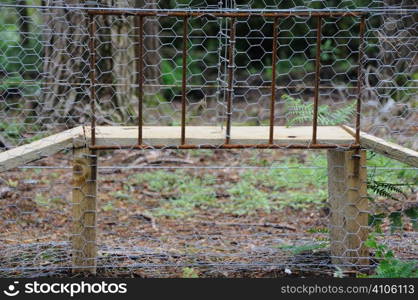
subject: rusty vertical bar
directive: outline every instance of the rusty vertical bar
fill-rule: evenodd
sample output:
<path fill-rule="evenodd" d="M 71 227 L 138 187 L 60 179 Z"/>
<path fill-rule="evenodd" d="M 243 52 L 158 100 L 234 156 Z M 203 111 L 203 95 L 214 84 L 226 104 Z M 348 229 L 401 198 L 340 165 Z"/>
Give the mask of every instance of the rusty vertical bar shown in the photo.
<path fill-rule="evenodd" d="M 138 94 L 138 139 L 137 144 L 140 145 L 142 144 L 143 134 L 143 97 L 144 71 L 143 73 L 144 65 L 143 57 L 144 41 L 144 29 L 143 27 L 144 19 L 143 15 L 138 17 L 135 17 L 136 37 L 138 37 L 138 42 L 135 48 L 137 62 L 136 64 L 137 68 Z"/>
<path fill-rule="evenodd" d="M 186 83 L 187 77 L 186 79 L 187 71 L 187 46 L 188 24 L 188 16 L 184 16 L 183 19 L 183 36 L 182 63 L 182 82 L 181 115 L 181 144 L 184 145 L 186 141 L 185 133 L 186 123 L 186 96 L 187 88 Z"/>
<path fill-rule="evenodd" d="M 95 145 L 96 139 L 96 134 L 95 136 L 96 128 L 96 116 L 95 112 L 96 108 L 95 109 L 96 93 L 96 69 L 95 71 L 96 60 L 95 37 L 96 27 L 94 15 L 90 15 L 89 20 L 89 47 L 90 69 L 90 96 L 91 118 L 91 141 L 92 145 Z"/>
<path fill-rule="evenodd" d="M 319 98 L 319 91 L 320 75 L 320 71 L 321 61 L 320 63 L 321 55 L 321 38 L 322 22 L 322 18 L 321 16 L 317 16 L 317 25 L 316 48 L 315 71 L 315 79 L 314 96 L 313 119 L 313 121 L 312 143 L 315 144 L 317 143 L 318 110 Z"/>
<path fill-rule="evenodd" d="M 235 36 L 236 32 L 235 23 L 235 17 L 230 18 L 230 37 L 228 53 L 228 76 L 227 99 L 227 110 L 226 117 L 227 115 L 226 126 L 226 138 L 225 143 L 229 145 L 231 138 L 231 127 L 232 105 L 233 80 L 234 72 L 234 54 Z"/>
<path fill-rule="evenodd" d="M 361 108 L 363 81 L 363 65 L 364 47 L 364 43 L 365 23 L 365 16 L 362 16 L 360 21 L 359 36 L 359 54 L 358 63 L 357 86 L 357 93 L 356 118 L 356 125 L 355 140 L 356 144 L 360 144 L 360 130 Z"/>
<path fill-rule="evenodd" d="M 276 75 L 277 53 L 277 41 L 278 35 L 277 31 L 278 21 L 278 17 L 274 17 L 273 30 L 272 53 L 272 75 L 271 92 L 270 115 L 270 125 L 269 140 L 269 144 L 273 144 L 274 136 L 274 128 L 275 112 L 275 108 L 276 86 Z"/>

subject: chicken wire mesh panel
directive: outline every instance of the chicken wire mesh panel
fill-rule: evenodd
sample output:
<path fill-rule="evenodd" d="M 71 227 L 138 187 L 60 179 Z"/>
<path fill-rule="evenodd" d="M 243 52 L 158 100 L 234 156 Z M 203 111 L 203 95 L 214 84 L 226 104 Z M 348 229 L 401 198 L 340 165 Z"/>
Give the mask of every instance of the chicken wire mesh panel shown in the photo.
<path fill-rule="evenodd" d="M 96 60 L 103 61 L 97 54 L 97 37 L 97 16 L 117 16 L 116 21 L 121 16 L 134 15 L 139 21 L 139 30 L 133 31 L 138 33 L 137 70 L 137 80 L 139 89 L 138 96 L 138 128 L 139 134 L 137 147 L 142 147 L 144 117 L 143 72 L 144 30 L 143 26 L 144 18 L 161 14 L 173 20 L 166 31 L 162 29 L 164 40 L 165 49 L 169 56 L 168 60 L 162 59 L 163 70 L 169 68 L 171 72 L 161 74 L 164 81 L 174 81 L 167 92 L 163 83 L 161 91 L 150 96 L 169 105 L 164 105 L 165 111 L 161 118 L 172 119 L 170 110 L 175 112 L 174 101 L 180 97 L 181 101 L 177 101 L 177 106 L 181 106 L 180 113 L 181 137 L 181 145 L 185 147 L 197 146 L 191 142 L 188 146 L 186 128 L 190 114 L 192 119 L 201 119 L 199 111 L 188 111 L 188 105 L 196 98 L 200 104 L 211 101 L 195 89 L 189 90 L 189 73 L 191 69 L 192 81 L 199 70 L 198 64 L 202 59 L 198 57 L 199 51 L 192 52 L 196 46 L 200 47 L 200 43 L 189 45 L 192 40 L 201 39 L 201 36 L 189 35 L 188 28 L 195 16 L 201 20 L 209 13 L 211 18 L 229 18 L 226 22 L 229 26 L 227 37 L 229 41 L 225 45 L 221 45 L 219 49 L 225 48 L 227 56 L 223 64 L 227 70 L 223 73 L 218 70 L 219 78 L 225 78 L 226 85 L 216 87 L 225 100 L 223 112 L 224 116 L 221 127 L 225 124 L 225 144 L 234 144 L 234 140 L 240 140 L 240 134 L 231 133 L 231 126 L 255 119 L 252 115 L 257 117 L 256 122 L 261 123 L 259 119 L 263 113 L 258 108 L 263 106 L 262 102 L 270 102 L 270 114 L 268 122 L 270 126 L 269 144 L 273 144 L 273 140 L 278 138 L 280 143 L 280 136 L 274 135 L 275 116 L 274 109 L 276 98 L 277 35 L 278 17 L 282 15 L 262 12 L 243 12 L 237 15 L 230 12 L 221 12 L 181 11 L 163 12 L 142 10 L 134 11 L 90 10 L 89 26 L 90 76 L 91 77 L 90 98 L 92 113 L 92 122 L 91 137 L 94 147 L 96 138 L 96 106 L 100 107 L 103 103 L 98 98 L 102 98 L 96 88 L 97 82 L 101 85 L 101 80 L 108 71 L 96 70 Z M 350 119 L 350 115 L 355 116 L 355 127 L 359 129 L 360 115 L 360 104 L 361 80 L 356 80 L 357 105 L 355 114 L 354 105 L 350 104 L 334 112 L 330 110 L 330 105 L 319 105 L 321 73 L 321 62 L 322 18 L 338 15 L 342 17 L 352 16 L 357 17 L 363 15 L 360 13 L 336 12 L 331 14 L 321 13 L 316 16 L 315 60 L 309 64 L 315 67 L 315 72 L 304 77 L 313 77 L 314 83 L 314 102 L 306 105 L 302 99 L 296 99 L 289 95 L 284 94 L 280 95 L 286 100 L 284 106 L 290 106 L 287 113 L 291 123 L 285 122 L 286 125 L 299 125 L 313 122 L 312 139 L 305 147 L 320 147 L 328 144 L 339 147 L 349 145 L 350 141 L 342 139 L 338 141 L 327 135 L 326 131 L 331 131 L 330 127 L 322 129 L 318 132 L 317 125 L 335 125 L 343 123 Z M 265 39 L 261 29 L 254 29 L 249 31 L 261 32 L 263 36 L 258 38 L 242 34 L 248 31 L 253 15 L 260 17 L 274 17 L 274 23 L 272 29 L 274 37 L 269 42 L 274 51 L 270 51 L 271 78 L 270 83 L 271 97 L 262 97 L 257 92 L 261 88 L 250 83 L 257 81 L 264 80 L 262 74 L 258 76 L 257 71 L 263 72 L 269 58 L 265 56 L 266 52 L 263 44 Z M 361 17 L 360 27 L 358 35 L 356 72 L 357 77 L 361 77 L 364 34 L 364 17 Z M 297 135 L 288 134 L 283 140 L 283 144 L 298 145 Z M 301 55 L 306 55 L 300 48 L 307 48 L 304 44 L 299 45 L 295 44 L 290 49 Z M 294 17 L 310 15 L 306 12 L 281 13 L 285 16 Z M 178 35 L 178 20 L 178 16 L 182 16 L 182 33 Z M 206 78 L 198 76 L 197 81 L 204 89 L 208 87 L 206 83 L 200 81 Z M 178 51 L 175 45 L 177 41 L 182 39 L 182 50 Z M 118 66 L 113 60 L 113 68 L 125 70 L 129 68 Z M 237 22 L 236 18 L 241 16 L 248 19 L 244 22 Z M 242 107 L 238 108 L 234 104 L 243 98 Z M 125 57 L 129 57 L 129 52 L 132 47 L 125 46 L 126 52 Z M 295 67 L 296 73 L 300 73 L 303 68 L 303 65 Z M 206 75 L 211 73 L 207 65 L 203 65 Z M 102 142 L 98 149 L 106 148 L 106 142 Z M 175 35 L 172 41 L 163 34 Z M 121 43 L 119 41 L 117 46 L 111 44 L 112 49 L 116 46 L 119 52 Z M 110 118 L 114 118 L 115 110 L 110 110 Z M 117 76 L 119 80 L 125 81 L 127 78 L 123 76 Z M 205 142 L 216 147 L 216 142 Z M 236 98 L 235 90 L 242 94 Z M 248 141 L 246 147 L 254 144 Z M 209 131 L 215 131 L 220 129 L 213 128 Z M 222 69 L 222 62 L 217 65 Z M 148 114 L 146 106 L 144 115 Z M 169 50 L 172 44 L 174 49 Z M 188 57 L 192 58 L 189 64 Z M 189 139 L 194 138 L 192 133 Z M 154 135 L 149 132 L 149 137 Z M 118 93 L 114 94 L 118 99 Z M 358 136 L 355 140 L 358 144 Z M 207 36 L 204 32 L 205 41 Z M 293 143 L 292 138 L 296 138 Z M 200 129 L 204 131 L 209 129 Z M 289 143 L 286 138 L 290 139 Z M 110 147 L 118 147 L 114 145 Z"/>
<path fill-rule="evenodd" d="M 330 214 L 338 214 L 348 207 L 334 209 L 328 200 L 326 158 L 322 153 L 312 154 L 296 151 L 290 155 L 286 152 L 274 150 L 216 151 L 209 150 L 177 151 L 148 150 L 142 153 L 118 151 L 103 155 L 99 162 L 99 193 L 97 207 L 97 271 L 99 275 L 122 276 L 134 275 L 148 277 L 165 276 L 283 276 L 314 275 L 333 276 L 336 271 L 329 250 L 331 243 L 328 235 L 339 226 L 329 226 Z M 68 276 L 72 269 L 71 242 L 72 210 L 71 188 L 71 167 L 66 156 L 62 155 L 47 164 L 56 164 L 56 168 L 43 168 L 39 164 L 11 172 L 6 189 L 2 188 L 2 225 L 5 229 L 2 235 L 2 276 Z M 392 193 L 392 198 L 376 193 L 370 183 L 369 194 L 373 199 L 365 211 L 370 215 L 370 225 L 380 229 L 379 242 L 391 248 L 400 260 L 416 259 L 416 232 L 412 229 L 417 220 L 407 211 L 416 206 L 416 170 L 388 166 L 388 160 L 369 156 L 369 172 L 375 182 L 392 182 L 405 184 L 402 193 Z M 371 265 L 352 261 L 339 264 L 341 268 L 355 265 L 364 273 L 371 272 L 379 258 L 371 258 Z M 334 168 L 339 169 L 344 166 L 336 164 Z M 394 222 L 399 215 L 402 221 Z"/>
<path fill-rule="evenodd" d="M 31 136 L 52 125 L 65 128 L 87 123 L 90 115 L 88 101 L 89 70 L 88 55 L 88 21 L 83 10 L 73 8 L 75 3 L 52 1 L 46 9 L 26 9 L 31 15 L 22 8 L 2 7 L 2 12 L 10 16 L 5 23 L 5 54 L 2 99 L 22 98 L 27 105 L 22 109 L 7 100 L 5 119 L 15 123 L 24 118 L 41 125 L 38 129 L 25 128 L 16 134 L 21 140 L 26 130 Z M 396 4 L 374 1 L 366 6 L 370 12 L 367 19 L 365 73 L 363 99 L 362 130 L 416 147 L 410 137 L 414 135 L 416 109 L 412 104 L 416 99 L 416 13 L 409 2 Z M 105 17 L 98 26 L 102 34 L 98 44 L 101 65 L 98 70 L 107 73 L 101 76 L 106 86 L 98 86 L 105 111 L 101 116 L 103 125 L 110 120 L 122 123 L 132 123 L 136 114 L 137 82 L 135 77 L 134 18 Z M 252 62 L 245 67 L 237 65 L 234 81 L 251 87 L 234 89 L 235 97 L 245 101 L 235 101 L 233 108 L 237 123 L 264 124 L 268 118 L 268 86 L 271 79 L 271 45 L 268 41 L 272 34 L 271 18 L 252 17 L 253 21 L 237 20 L 237 27 L 242 26 L 243 49 L 235 49 L 246 59 L 235 63 L 244 64 L 249 57 Z M 172 21 L 167 23 L 167 17 L 149 18 L 145 21 L 145 93 L 152 97 L 150 111 L 149 124 L 165 123 L 178 124 L 178 98 L 181 79 L 181 61 L 169 58 L 171 45 L 162 45 L 160 41 L 164 36 L 161 31 L 172 31 Z M 280 100 L 281 96 L 290 96 L 297 101 L 304 98 L 307 106 L 311 103 L 314 68 L 312 59 L 315 53 L 314 26 L 312 18 L 292 18 L 280 20 L 279 28 L 276 106 L 284 106 L 279 102 L 288 103 L 290 109 L 297 105 L 290 101 Z M 355 39 L 358 33 L 357 23 L 341 17 L 345 20 L 324 19 L 323 39 L 321 63 L 321 96 L 322 110 L 330 109 L 328 102 L 349 105 L 350 99 L 355 99 L 355 56 L 358 49 Z M 188 84 L 221 86 L 215 90 L 199 88 L 189 90 L 187 99 L 197 101 L 187 118 L 194 118 L 193 110 L 201 110 L 210 115 L 198 120 L 219 124 L 224 122 L 225 115 L 226 63 L 227 55 L 225 47 L 228 39 L 228 23 L 217 25 L 195 25 L 212 32 L 201 33 L 212 46 L 211 50 L 202 45 L 203 56 L 197 51 L 191 51 L 188 74 Z M 337 9 L 366 9 L 347 0 L 335 5 L 318 1 L 310 3 L 277 3 L 278 7 L 297 10 L 325 7 Z M 221 4 L 242 9 L 263 8 L 273 9 L 273 4 L 232 3 Z M 219 8 L 219 4 L 186 2 L 177 8 L 198 7 Z M 283 107 L 275 110 L 278 123 L 292 120 Z M 180 51 L 181 23 L 172 35 L 177 38 L 175 45 Z M 135 3 L 117 2 L 115 8 L 132 7 Z M 253 40 L 264 41 L 260 47 L 253 45 L 247 49 L 249 41 Z M 221 21 L 208 18 L 205 22 L 217 24 Z M 157 6 L 150 2 L 144 7 L 151 8 Z M 159 8 L 174 8 L 162 3 Z M 194 76 L 200 68 L 203 76 Z M 108 7 L 107 3 L 98 2 L 99 6 Z M 214 108 L 201 108 L 203 103 Z M 17 32 L 22 25 L 22 37 Z M 217 84 L 213 84 L 218 69 Z M 156 89 L 164 89 L 164 93 L 157 93 Z M 410 10 L 401 12 L 396 7 Z M 175 83 L 176 87 L 166 87 Z"/>
<path fill-rule="evenodd" d="M 98 186 L 96 217 L 97 236 L 94 243 L 83 235 L 93 228 L 84 223 L 74 232 L 74 212 L 80 204 L 70 197 L 73 190 L 71 145 L 65 153 L 48 159 L 48 152 L 36 154 L 41 161 L 1 174 L 1 221 L 5 229 L 2 238 L 2 276 L 65 276 L 71 273 L 74 257 L 97 243 L 97 274 L 117 276 L 134 275 L 147 277 L 254 276 L 341 275 L 336 267 L 357 267 L 364 273 L 372 272 L 379 261 L 374 249 L 361 253 L 365 229 L 378 232 L 376 244 L 384 244 L 402 261 L 416 260 L 416 169 L 369 153 L 367 182 L 370 202 L 364 207 L 333 206 L 358 188 L 345 188 L 334 197 L 328 196 L 326 156 L 323 152 L 263 150 L 195 150 L 188 152 L 168 150 L 100 152 L 97 179 L 89 179 Z M 48 1 L 44 7 L 3 6 L 1 83 L 2 144 L 9 149 L 78 125 L 91 126 L 91 52 L 89 48 L 89 18 L 86 7 L 79 7 L 76 1 Z M 324 1 L 230 2 L 187 1 L 183 3 L 120 1 L 112 3 L 95 1 L 89 4 L 132 11 L 132 7 L 193 9 L 292 9 L 297 11 L 309 9 L 356 9 L 367 12 L 362 101 L 362 130 L 412 148 L 416 146 L 416 10 L 408 1 L 394 6 L 389 2 L 373 1 L 363 7 L 345 0 L 335 5 Z M 97 125 L 137 125 L 139 93 L 138 51 L 139 23 L 135 16 L 95 16 Z M 208 125 L 225 128 L 227 118 L 229 54 L 231 19 L 203 16 L 188 18 L 186 46 L 187 125 Z M 143 125 L 181 125 L 184 28 L 183 17 L 169 17 L 163 14 L 144 18 L 143 31 Z M 275 109 L 275 124 L 283 126 L 311 125 L 314 95 L 317 22 L 315 17 L 285 16 L 277 20 L 277 57 Z M 236 17 L 232 90 L 232 125 L 268 125 L 270 114 L 274 17 Z M 348 16 L 322 18 L 319 95 L 319 126 L 347 124 L 354 128 L 359 41 L 359 19 Z M 352 239 L 357 246 L 332 255 L 330 250 Z M 355 255 L 369 257 L 369 262 L 353 260 L 337 261 Z M 75 188 L 83 197 L 92 198 L 94 194 L 80 186 Z M 339 161 L 332 165 L 337 175 L 347 166 Z M 350 228 L 341 226 L 341 215 L 346 215 Z M 93 155 L 80 155 L 91 167 Z M 74 238 L 85 246 L 74 252 Z M 334 185 L 345 181 L 337 178 Z"/>
<path fill-rule="evenodd" d="M 186 92 L 189 124 L 213 124 L 217 116 L 217 92 L 216 88 L 219 40 L 217 36 L 210 33 L 206 27 L 215 32 L 219 25 L 213 20 L 208 20 L 204 18 L 186 21 L 186 40 L 183 40 L 184 18 L 146 18 L 142 28 L 147 28 L 149 24 L 155 23 L 160 27 L 155 37 L 143 32 L 142 42 L 140 38 L 139 25 L 129 28 L 126 34 L 122 33 L 112 34 L 112 39 L 108 36 L 110 28 L 114 27 L 116 23 L 123 23 L 125 27 L 134 23 L 134 17 L 120 17 L 112 18 L 108 27 L 102 26 L 103 18 L 95 17 L 98 29 L 96 34 L 97 38 L 97 81 L 100 88 L 96 91 L 99 98 L 98 107 L 109 106 L 113 108 L 97 115 L 99 124 L 126 125 L 132 125 L 136 123 L 138 118 L 138 96 L 131 97 L 138 89 L 139 85 L 143 86 L 143 93 L 142 97 L 144 114 L 143 124 L 147 125 L 175 125 L 180 123 L 181 104 L 180 100 L 183 96 L 181 87 L 183 73 L 182 48 L 185 43 L 189 53 L 193 53 L 197 57 L 193 59 L 186 53 L 187 82 L 189 87 Z M 137 50 L 143 44 L 143 77 L 139 78 L 138 66 L 141 62 Z M 103 49 L 111 49 L 116 52 L 118 57 L 127 57 L 130 59 L 118 60 Z M 112 84 L 116 86 L 109 92 Z M 193 23 L 192 30 L 188 30 Z M 130 118 L 124 118 L 128 114 Z"/>

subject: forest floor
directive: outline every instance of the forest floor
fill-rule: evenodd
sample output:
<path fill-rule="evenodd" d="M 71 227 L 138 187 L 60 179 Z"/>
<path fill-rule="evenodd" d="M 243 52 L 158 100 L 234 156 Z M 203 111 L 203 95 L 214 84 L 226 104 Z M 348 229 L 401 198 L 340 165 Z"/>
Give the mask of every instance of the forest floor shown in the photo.
<path fill-rule="evenodd" d="M 224 150 L 156 151 L 126 151 L 102 152 L 99 161 L 99 170 L 97 219 L 99 256 L 98 263 L 98 276 L 131 277 L 263 277 L 296 276 L 334 276 L 338 270 L 332 265 L 329 253 L 328 226 L 326 154 L 320 151 Z M 70 228 L 71 224 L 71 154 L 62 153 L 53 157 L 43 159 L 26 167 L 13 170 L 0 177 L 0 222 L 4 229 L 0 234 L 0 276 L 66 276 L 71 276 Z M 369 174 L 376 180 L 400 184 L 404 194 L 394 193 L 392 198 L 375 195 L 369 213 L 381 216 L 380 229 L 384 234 L 384 241 L 402 259 L 417 259 L 416 232 L 410 219 L 402 217 L 403 222 L 393 225 L 385 212 L 402 211 L 417 204 L 416 186 L 417 178 L 416 170 L 378 156 L 369 156 Z M 375 263 L 372 258 L 371 266 L 365 266 L 360 272 L 371 273 Z M 355 276 L 355 272 L 347 272 L 345 276 Z"/>

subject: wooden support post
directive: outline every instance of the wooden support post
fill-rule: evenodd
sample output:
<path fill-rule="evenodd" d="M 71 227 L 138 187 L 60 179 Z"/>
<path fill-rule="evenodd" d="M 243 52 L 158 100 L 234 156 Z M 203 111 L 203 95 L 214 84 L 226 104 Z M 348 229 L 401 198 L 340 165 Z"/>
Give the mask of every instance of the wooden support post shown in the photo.
<path fill-rule="evenodd" d="M 365 265 L 369 263 L 368 259 L 369 253 L 367 248 L 364 243 L 368 235 L 368 213 L 367 180 L 366 150 L 352 150 L 348 151 L 328 150 L 328 180 L 330 211 L 330 221 L 329 225 L 330 233 L 330 246 L 332 263 L 347 268 Z"/>
<path fill-rule="evenodd" d="M 73 227 L 72 230 L 72 254 L 73 272 L 80 272 L 96 274 L 96 257 L 97 253 L 96 242 L 96 214 L 97 176 L 97 160 L 96 151 L 85 148 L 74 149 L 73 168 L 73 183 L 72 206 Z"/>

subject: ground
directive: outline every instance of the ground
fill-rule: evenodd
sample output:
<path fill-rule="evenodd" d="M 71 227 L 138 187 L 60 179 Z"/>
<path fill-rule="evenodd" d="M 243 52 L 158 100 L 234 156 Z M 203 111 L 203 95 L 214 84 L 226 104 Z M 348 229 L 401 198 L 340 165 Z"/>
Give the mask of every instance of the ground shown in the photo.
<path fill-rule="evenodd" d="M 98 235 L 99 254 L 97 274 L 105 276 L 174 277 L 267 277 L 290 276 L 335 276 L 340 271 L 330 264 L 328 232 L 326 156 L 324 151 L 258 150 L 122 151 L 102 152 L 99 160 Z M 71 180 L 70 153 L 62 153 L 1 175 L 0 191 L 0 221 L 4 229 L 0 235 L 0 276 L 71 276 L 70 226 L 71 222 Z M 400 183 L 405 195 L 393 193 L 394 199 L 375 195 L 371 209 L 372 214 L 403 210 L 417 204 L 416 193 L 417 174 L 415 169 L 369 154 L 369 172 L 374 179 Z M 385 233 L 384 240 L 401 259 L 416 259 L 416 232 L 410 219 L 403 217 L 403 222 L 395 229 L 388 218 L 383 218 L 380 230 Z M 372 273 L 376 261 L 372 259 L 371 265 L 361 268 L 361 273 Z M 345 276 L 355 276 L 355 272 L 346 272 Z"/>

